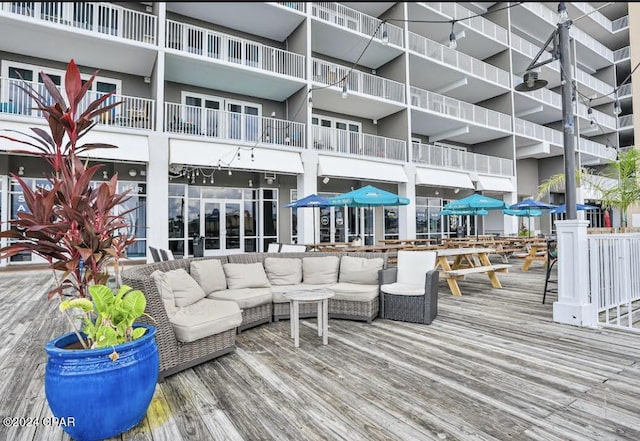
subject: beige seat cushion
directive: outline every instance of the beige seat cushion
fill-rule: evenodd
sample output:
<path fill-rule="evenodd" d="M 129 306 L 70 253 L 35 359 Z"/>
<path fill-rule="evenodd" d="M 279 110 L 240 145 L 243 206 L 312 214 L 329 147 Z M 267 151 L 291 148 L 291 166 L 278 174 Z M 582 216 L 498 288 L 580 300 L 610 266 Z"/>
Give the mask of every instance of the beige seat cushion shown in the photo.
<path fill-rule="evenodd" d="M 319 285 L 310 285 L 300 284 L 298 285 L 287 285 L 289 286 L 281 285 L 271 287 L 273 298 L 273 303 L 288 303 L 289 299 L 285 298 L 283 294 L 297 291 L 310 290 L 325 289 L 323 288 L 329 289 L 333 284 Z"/>
<path fill-rule="evenodd" d="M 242 288 L 240 289 L 230 289 L 213 292 L 207 296 L 207 298 L 219 300 L 227 300 L 236 302 L 241 309 L 250 308 L 261 305 L 267 304 L 272 302 L 272 295 L 271 288 Z"/>
<path fill-rule="evenodd" d="M 182 342 L 188 343 L 209 336 L 213 335 L 238 327 L 242 321 L 242 316 L 239 306 L 234 302 L 208 299 L 205 298 L 195 303 L 185 307 L 180 308 L 177 312 L 170 320 L 177 339 Z"/>
<path fill-rule="evenodd" d="M 175 300 L 175 305 L 178 307 L 188 306 L 206 297 L 205 293 L 198 283 L 190 276 L 185 269 L 178 269 L 167 271 L 165 273 L 171 287 Z"/>
<path fill-rule="evenodd" d="M 223 265 L 224 272 L 226 277 L 227 285 L 228 289 L 255 288 L 266 288 L 270 287 L 269 281 L 266 274 L 262 263 L 228 263 Z"/>
<path fill-rule="evenodd" d="M 335 300 L 345 300 L 361 302 L 368 302 L 377 298 L 379 293 L 378 289 L 378 285 L 369 285 L 346 283 L 337 283 L 328 288 L 333 291 L 335 295 L 332 299 Z"/>
<path fill-rule="evenodd" d="M 157 287 L 162 299 L 167 315 L 171 318 L 178 310 L 175 303 L 175 298 L 171 286 L 167 277 L 163 271 L 157 270 L 151 274 L 151 277 L 154 281 Z"/>
<path fill-rule="evenodd" d="M 220 260 L 216 259 L 206 259 L 208 260 L 190 261 L 190 274 L 202 288 L 207 295 L 215 291 L 223 290 L 227 288 L 227 284 L 225 274 Z"/>
<path fill-rule="evenodd" d="M 383 258 L 364 258 L 348 256 L 342 256 L 340 263 L 339 278 L 339 282 L 372 285 L 377 285 L 379 277 L 378 275 L 383 266 L 384 262 Z"/>
<path fill-rule="evenodd" d="M 303 283 L 306 285 L 316 285 L 337 283 L 340 260 L 339 256 L 326 256 L 322 257 L 305 257 L 302 259 L 303 277 Z"/>
<path fill-rule="evenodd" d="M 267 257 L 264 261 L 264 268 L 271 286 L 280 285 L 291 285 L 300 284 L 302 281 L 302 260 L 298 258 L 283 258 Z"/>
<path fill-rule="evenodd" d="M 396 295 L 403 295 L 412 296 L 425 295 L 425 286 L 404 284 L 402 283 L 393 283 L 381 285 L 380 290 L 385 293 Z"/>

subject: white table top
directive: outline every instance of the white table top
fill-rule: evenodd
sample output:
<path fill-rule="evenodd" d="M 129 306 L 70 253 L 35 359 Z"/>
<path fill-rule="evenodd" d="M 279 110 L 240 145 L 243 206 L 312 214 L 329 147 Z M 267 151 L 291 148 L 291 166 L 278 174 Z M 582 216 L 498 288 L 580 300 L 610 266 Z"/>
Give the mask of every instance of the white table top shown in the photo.
<path fill-rule="evenodd" d="M 450 256 L 454 256 L 470 254 L 489 253 L 496 251 L 494 248 L 448 248 L 446 249 L 441 249 L 437 250 L 438 257 L 443 256 L 449 257 Z"/>
<path fill-rule="evenodd" d="M 333 291 L 326 289 L 318 288 L 320 289 L 309 289 L 297 291 L 293 291 L 282 295 L 289 300 L 304 301 L 318 301 L 330 298 L 335 295 Z"/>

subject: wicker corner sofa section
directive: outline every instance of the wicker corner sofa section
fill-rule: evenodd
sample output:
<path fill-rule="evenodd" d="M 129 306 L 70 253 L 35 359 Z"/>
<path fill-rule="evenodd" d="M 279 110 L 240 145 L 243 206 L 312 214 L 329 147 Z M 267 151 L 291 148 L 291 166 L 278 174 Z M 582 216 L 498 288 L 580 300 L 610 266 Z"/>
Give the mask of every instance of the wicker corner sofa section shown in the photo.
<path fill-rule="evenodd" d="M 280 258 L 294 258 L 336 256 L 345 256 L 383 259 L 383 269 L 387 268 L 387 255 L 383 253 L 343 253 L 339 255 L 329 252 L 297 253 L 252 253 L 171 260 L 132 267 L 122 272 L 122 283 L 144 292 L 147 300 L 146 313 L 153 318 L 144 320 L 157 327 L 156 338 L 160 355 L 160 367 L 159 382 L 168 376 L 231 352 L 235 350 L 235 340 L 236 332 L 265 323 L 289 317 L 289 303 L 270 303 L 242 310 L 242 323 L 237 329 L 233 329 L 186 343 L 178 340 L 171 324 L 160 293 L 151 275 L 156 269 L 164 272 L 182 268 L 190 273 L 190 265 L 192 261 L 211 259 L 219 259 L 221 263 L 263 263 L 267 257 Z M 329 299 L 329 317 L 370 322 L 379 315 L 379 298 L 367 302 Z M 300 310 L 300 317 L 315 317 L 317 309 L 309 304 L 303 304 Z"/>

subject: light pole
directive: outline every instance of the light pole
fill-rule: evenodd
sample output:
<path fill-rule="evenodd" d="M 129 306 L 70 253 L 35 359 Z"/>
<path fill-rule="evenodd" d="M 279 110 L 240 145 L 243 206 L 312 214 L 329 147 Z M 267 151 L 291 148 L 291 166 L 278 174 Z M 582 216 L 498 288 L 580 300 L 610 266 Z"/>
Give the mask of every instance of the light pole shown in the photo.
<path fill-rule="evenodd" d="M 563 130 L 566 216 L 568 220 L 577 220 L 577 210 L 575 162 L 574 127 L 574 114 L 572 100 L 571 57 L 569 39 L 569 30 L 572 23 L 568 18 L 565 2 L 558 2 L 558 16 L 559 20 L 557 27 L 527 68 L 522 83 L 514 88 L 519 91 L 526 92 L 540 89 L 546 85 L 547 81 L 539 79 L 533 70 L 558 59 L 560 60 L 561 70 L 562 122 Z M 553 43 L 552 58 L 538 63 L 538 60 L 550 43 Z"/>

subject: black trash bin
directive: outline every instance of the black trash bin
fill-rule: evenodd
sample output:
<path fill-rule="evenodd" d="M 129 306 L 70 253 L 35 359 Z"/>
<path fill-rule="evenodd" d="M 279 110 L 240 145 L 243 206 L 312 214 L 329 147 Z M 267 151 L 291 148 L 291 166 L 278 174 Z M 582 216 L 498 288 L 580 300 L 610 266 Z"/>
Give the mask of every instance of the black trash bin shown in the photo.
<path fill-rule="evenodd" d="M 205 237 L 201 236 L 199 237 L 195 237 L 193 241 L 193 247 L 194 257 L 203 257 L 204 255 L 204 238 Z"/>

